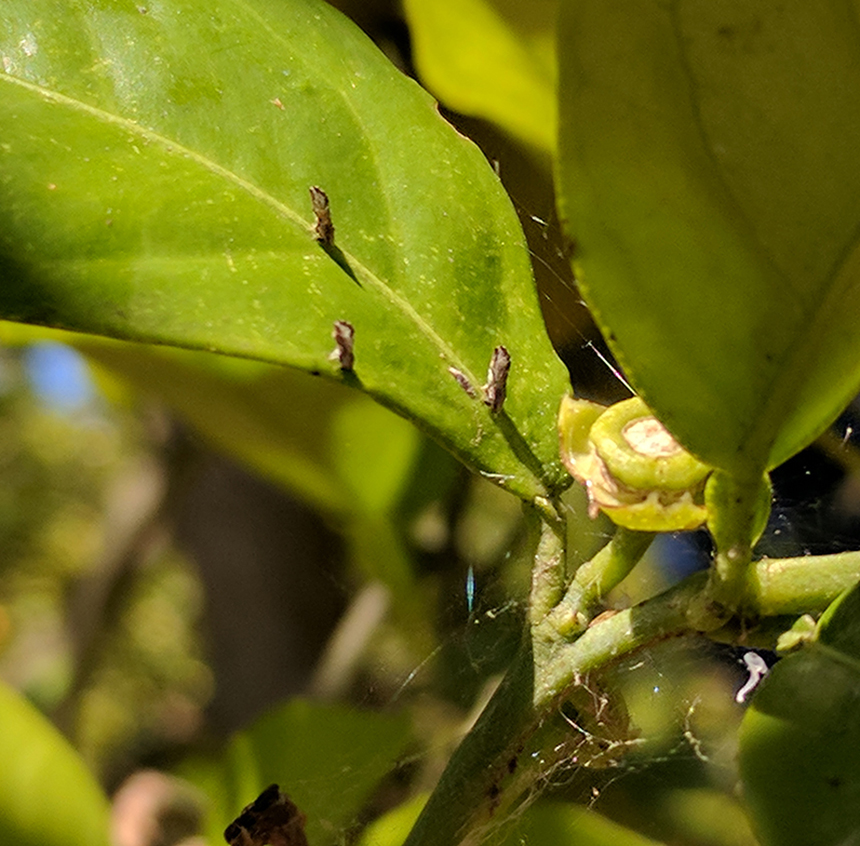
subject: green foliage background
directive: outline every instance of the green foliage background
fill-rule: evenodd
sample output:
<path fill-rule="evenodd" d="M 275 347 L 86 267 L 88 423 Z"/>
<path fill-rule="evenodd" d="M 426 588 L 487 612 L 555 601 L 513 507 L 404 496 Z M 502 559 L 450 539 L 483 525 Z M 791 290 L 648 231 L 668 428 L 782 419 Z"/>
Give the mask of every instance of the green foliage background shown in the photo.
<path fill-rule="evenodd" d="M 3 389 L 4 410 L 0 642 L 8 649 L 3 670 L 65 730 L 65 738 L 20 694 L 2 687 L 0 836 L 46 846 L 107 842 L 108 804 L 93 771 L 112 788 L 135 766 L 154 763 L 195 783 L 208 841 L 271 780 L 283 783 L 307 814 L 310 842 L 401 843 L 454 744 L 513 655 L 527 600 L 533 525 L 521 519 L 513 494 L 547 515 L 570 513 L 571 565 L 588 559 L 609 528 L 586 520 L 587 505 L 558 463 L 555 415 L 572 364 L 575 385 L 608 400 L 619 389 L 571 282 L 569 259 L 599 325 L 632 384 L 690 451 L 744 483 L 791 457 L 828 427 L 858 389 L 856 232 L 858 221 L 856 8 L 840 4 L 589 2 L 517 4 L 508 0 L 404 1 L 403 12 L 359 3 L 350 13 L 435 96 L 482 149 L 452 128 L 424 89 L 398 71 L 357 26 L 319 0 L 162 0 L 151 2 L 8 0 L 0 17 L 0 316 L 7 345 L 60 337 L 86 354 L 121 407 L 118 420 L 96 405 L 68 428 L 33 407 L 20 389 Z M 338 689 L 346 705 L 327 704 L 319 676 L 307 685 L 317 698 L 283 702 L 228 737 L 206 738 L 204 708 L 213 684 L 197 619 L 206 603 L 192 566 L 169 541 L 155 543 L 194 464 L 172 452 L 176 442 L 127 412 L 135 397 L 156 398 L 203 439 L 188 452 L 225 451 L 308 507 L 336 534 L 342 569 L 315 561 L 357 608 L 365 586 L 379 588 L 383 603 L 357 644 Z M 547 724 L 566 723 L 565 758 L 534 763 L 537 784 L 555 800 L 513 809 L 514 826 L 485 834 L 530 842 L 742 844 L 756 843 L 734 795 L 732 678 L 710 645 L 694 660 L 696 643 L 656 648 L 610 681 L 642 738 L 586 684 L 585 714 L 560 711 Z M 854 722 L 812 697 L 802 712 L 779 709 L 853 656 L 853 595 L 826 615 L 815 650 L 784 661 L 744 721 L 741 766 L 760 842 L 833 842 L 855 830 L 820 825 L 856 799 L 857 769 L 809 773 L 784 751 L 824 723 L 816 748 L 854 748 Z M 19 638 L 45 618 L 59 632 L 66 591 L 111 556 L 112 536 L 97 514 L 129 462 L 156 463 L 166 479 L 111 580 L 93 638 L 70 616 L 71 644 L 48 650 L 49 671 L 34 670 Z M 507 402 L 497 415 L 480 400 L 490 354 L 501 343 L 512 353 Z M 313 241 L 309 186 L 327 190 L 337 232 L 334 246 Z M 657 554 L 620 587 L 619 603 L 646 599 L 663 588 Z M 331 358 L 333 322 L 345 319 L 356 327 L 356 369 L 343 372 Z M 818 812 L 808 828 L 773 823 L 812 782 Z M 646 765 L 666 765 L 662 785 L 631 774 Z M 851 672 L 840 679 L 839 709 L 857 696 Z M 63 796 L 56 813 L 44 813 L 43 795 Z M 171 738 L 167 725 L 185 714 L 189 724 Z"/>

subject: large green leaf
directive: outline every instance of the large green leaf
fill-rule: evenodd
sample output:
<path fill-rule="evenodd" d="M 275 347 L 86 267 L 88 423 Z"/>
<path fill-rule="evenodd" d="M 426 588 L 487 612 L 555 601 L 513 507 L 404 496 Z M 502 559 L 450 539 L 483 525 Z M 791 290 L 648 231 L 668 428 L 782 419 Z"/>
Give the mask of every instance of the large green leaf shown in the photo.
<path fill-rule="evenodd" d="M 817 436 L 843 408 L 860 385 L 860 251 L 860 157 L 856 156 L 860 126 L 860 48 L 856 4 L 833 0 L 811 3 L 800 0 L 678 0 L 581 0 L 563 4 L 559 27 L 560 120 L 558 185 L 582 291 L 635 387 L 669 427 L 691 450 L 710 463 L 740 474 L 779 464 Z"/>
<path fill-rule="evenodd" d="M 491 474 L 521 496 L 531 499 L 563 484 L 552 423 L 567 376 L 546 339 L 517 218 L 496 177 L 477 149 L 441 119 L 428 95 L 398 72 L 351 23 L 319 0 L 165 0 L 152 2 L 9 0 L 0 23 L 0 49 L 6 73 L 0 76 L 0 203 L 5 217 L 0 239 L 0 316 L 140 341 L 200 348 L 292 365 L 361 387 L 407 416 L 477 469 Z M 497 416 L 463 390 L 447 370 L 453 366 L 479 387 L 497 344 L 505 344 L 513 358 L 506 408 Z M 316 243 L 308 189 L 314 184 L 329 193 L 337 246 Z M 355 373 L 343 373 L 330 359 L 333 323 L 345 319 L 355 326 Z"/>
<path fill-rule="evenodd" d="M 413 41 L 414 58 L 421 80 L 447 105 L 463 113 L 492 120 L 517 137 L 544 151 L 553 151 L 555 144 L 556 115 L 555 96 L 555 51 L 554 34 L 557 0 L 532 0 L 528 3 L 512 0 L 405 0 L 404 5 Z"/>
<path fill-rule="evenodd" d="M 75 751 L 55 727 L 19 694 L 0 682 L 0 829 L 0 842 L 17 846 L 108 846 L 109 809 L 107 800 L 94 778 Z"/>
<path fill-rule="evenodd" d="M 860 843 L 860 588 L 855 588 L 832 604 L 822 619 L 817 640 L 777 664 L 756 694 L 742 724 L 740 736 L 740 765 L 744 796 L 757 834 L 763 846 L 833 846 Z"/>

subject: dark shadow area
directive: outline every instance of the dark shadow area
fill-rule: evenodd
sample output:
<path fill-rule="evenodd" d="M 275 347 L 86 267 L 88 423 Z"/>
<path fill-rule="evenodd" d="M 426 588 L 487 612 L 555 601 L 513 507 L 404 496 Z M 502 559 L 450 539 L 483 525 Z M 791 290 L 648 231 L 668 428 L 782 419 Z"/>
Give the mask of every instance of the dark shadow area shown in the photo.
<path fill-rule="evenodd" d="M 210 660 L 217 685 L 207 710 L 208 729 L 221 737 L 241 727 L 273 704 L 304 692 L 315 664 L 345 605 L 345 595 L 336 582 L 342 551 L 339 541 L 315 513 L 303 507 L 266 482 L 246 472 L 225 458 L 207 452 L 176 520 L 177 539 L 196 562 L 205 591 Z"/>

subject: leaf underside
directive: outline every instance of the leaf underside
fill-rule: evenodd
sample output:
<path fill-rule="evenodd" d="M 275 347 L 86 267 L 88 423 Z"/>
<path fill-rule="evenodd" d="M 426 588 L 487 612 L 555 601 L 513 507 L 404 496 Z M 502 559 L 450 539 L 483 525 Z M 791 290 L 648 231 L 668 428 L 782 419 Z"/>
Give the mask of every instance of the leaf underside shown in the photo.
<path fill-rule="evenodd" d="M 809 443 L 829 425 L 860 387 L 860 250 L 860 159 L 856 154 L 860 128 L 860 51 L 857 4 L 729 0 L 719 1 L 583 0 L 563 5 L 560 21 L 560 122 L 558 183 L 563 215 L 576 244 L 574 262 L 586 298 L 635 387 L 677 437 L 703 460 L 743 476 L 777 465 Z"/>

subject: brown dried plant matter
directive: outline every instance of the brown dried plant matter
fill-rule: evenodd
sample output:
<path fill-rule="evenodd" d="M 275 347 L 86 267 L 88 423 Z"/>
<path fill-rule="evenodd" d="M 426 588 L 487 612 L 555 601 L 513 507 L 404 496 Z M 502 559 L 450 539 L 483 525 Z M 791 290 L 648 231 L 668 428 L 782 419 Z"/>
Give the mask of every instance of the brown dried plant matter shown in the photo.
<path fill-rule="evenodd" d="M 309 846 L 304 830 L 305 818 L 295 805 L 279 788 L 278 784 L 272 784 L 259 795 L 256 800 L 245 807 L 240 814 L 227 828 L 224 833 L 225 840 L 232 846 Z"/>

